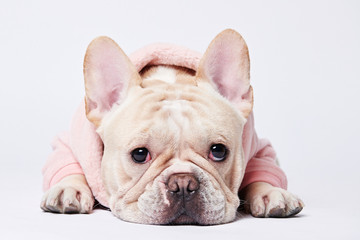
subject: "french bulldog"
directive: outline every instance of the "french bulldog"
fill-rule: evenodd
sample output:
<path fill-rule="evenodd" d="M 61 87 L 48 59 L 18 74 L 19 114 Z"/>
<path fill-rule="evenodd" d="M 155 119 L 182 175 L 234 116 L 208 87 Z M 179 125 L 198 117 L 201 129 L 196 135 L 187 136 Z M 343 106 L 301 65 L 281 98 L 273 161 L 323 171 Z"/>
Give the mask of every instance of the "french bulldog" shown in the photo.
<path fill-rule="evenodd" d="M 262 180 L 252 182 L 240 189 L 248 163 L 244 147 L 244 125 L 252 119 L 253 91 L 250 85 L 250 65 L 248 48 L 243 38 L 236 31 L 228 29 L 222 32 L 212 41 L 195 70 L 182 67 L 167 65 L 148 66 L 139 72 L 118 45 L 111 38 L 99 37 L 88 46 L 84 62 L 84 73 L 86 92 L 86 117 L 96 128 L 104 147 L 101 165 L 101 175 L 109 200 L 109 207 L 115 216 L 126 221 L 147 224 L 192 224 L 209 225 L 226 223 L 234 220 L 240 204 L 255 217 L 288 217 L 299 213 L 303 208 L 304 204 L 298 197 L 284 189 Z M 65 177 L 46 192 L 40 205 L 44 211 L 66 213 L 91 213 L 94 203 L 94 197 L 84 174 L 74 174 Z"/>

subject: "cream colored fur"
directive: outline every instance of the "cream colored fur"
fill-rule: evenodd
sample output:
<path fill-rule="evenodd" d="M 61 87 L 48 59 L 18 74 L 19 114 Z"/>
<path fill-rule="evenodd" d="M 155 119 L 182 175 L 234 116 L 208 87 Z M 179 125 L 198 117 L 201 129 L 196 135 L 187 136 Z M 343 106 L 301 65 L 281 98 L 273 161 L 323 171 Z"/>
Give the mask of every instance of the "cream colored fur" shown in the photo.
<path fill-rule="evenodd" d="M 145 223 L 168 223 L 170 219 L 165 219 L 160 215 L 164 211 L 169 211 L 166 201 L 161 192 L 161 185 L 165 183 L 170 174 L 179 173 L 193 173 L 201 179 L 201 191 L 207 209 L 218 209 L 218 211 L 204 214 L 199 221 L 203 224 L 212 224 L 233 221 L 239 202 L 237 195 L 244 169 L 244 164 L 240 161 L 242 153 L 241 142 L 242 128 L 246 120 L 219 95 L 207 90 L 193 85 L 177 83 L 170 84 L 157 80 L 150 79 L 143 82 L 147 89 L 135 88 L 131 89 L 126 100 L 103 119 L 98 131 L 104 142 L 106 149 L 103 159 L 102 170 L 104 181 L 110 196 L 110 207 L 115 215 L 126 220 Z M 231 153 L 226 162 L 216 163 L 208 160 L 208 147 L 213 143 L 222 143 L 232 149 Z M 139 147 L 146 147 L 152 150 L 152 158 L 157 160 L 151 163 L 140 165 L 133 162 L 128 151 Z M 156 199 L 156 203 L 145 204 L 145 199 Z M 217 126 L 228 126 L 221 129 Z M 157 210 L 158 214 L 150 213 Z M 178 165 L 184 166 L 179 169 Z"/>

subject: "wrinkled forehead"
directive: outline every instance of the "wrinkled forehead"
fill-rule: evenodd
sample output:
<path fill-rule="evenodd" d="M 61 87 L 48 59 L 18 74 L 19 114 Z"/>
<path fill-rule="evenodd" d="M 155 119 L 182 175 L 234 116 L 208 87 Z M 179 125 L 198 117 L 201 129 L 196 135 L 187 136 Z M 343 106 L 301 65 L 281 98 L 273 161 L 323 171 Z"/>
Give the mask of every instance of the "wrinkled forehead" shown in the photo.
<path fill-rule="evenodd" d="M 224 99 L 219 95 L 214 92 L 205 91 L 194 84 L 170 83 L 150 81 L 140 87 L 132 89 L 125 101 L 113 115 L 111 121 L 107 124 L 112 131 L 116 128 L 116 132 L 133 139 L 137 143 L 142 138 L 147 138 L 150 136 L 157 139 L 162 142 L 187 142 L 195 145 L 197 140 L 207 144 L 209 141 L 220 142 L 229 142 L 240 135 L 243 123 L 242 119 L 236 110 Z"/>

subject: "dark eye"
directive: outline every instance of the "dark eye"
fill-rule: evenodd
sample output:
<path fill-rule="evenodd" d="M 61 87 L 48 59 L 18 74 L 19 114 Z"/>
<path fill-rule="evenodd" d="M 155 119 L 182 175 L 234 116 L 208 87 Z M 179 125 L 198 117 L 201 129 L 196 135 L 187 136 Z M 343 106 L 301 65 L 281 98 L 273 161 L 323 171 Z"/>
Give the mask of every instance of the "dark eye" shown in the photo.
<path fill-rule="evenodd" d="M 139 163 L 143 163 L 147 162 L 151 160 L 151 157 L 149 151 L 145 148 L 138 148 L 134 150 L 131 153 L 132 158 L 134 162 Z"/>
<path fill-rule="evenodd" d="M 221 161 L 225 160 L 226 156 L 227 156 L 227 152 L 228 152 L 226 147 L 222 144 L 214 144 L 216 145 L 212 145 L 210 148 L 209 158 L 214 161 Z"/>

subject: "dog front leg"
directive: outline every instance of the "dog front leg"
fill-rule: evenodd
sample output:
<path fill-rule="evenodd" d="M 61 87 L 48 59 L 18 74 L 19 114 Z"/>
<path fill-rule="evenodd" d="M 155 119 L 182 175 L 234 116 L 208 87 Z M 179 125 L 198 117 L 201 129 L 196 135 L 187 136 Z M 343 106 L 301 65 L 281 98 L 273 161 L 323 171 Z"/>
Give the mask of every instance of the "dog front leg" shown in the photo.
<path fill-rule="evenodd" d="M 244 207 L 246 212 L 251 213 L 255 217 L 288 217 L 293 216 L 300 212 L 303 208 L 304 204 L 301 199 L 289 192 L 281 188 L 275 187 L 267 183 L 263 182 L 255 182 L 250 184 L 242 190 L 240 194 L 240 199 L 245 200 Z"/>
<path fill-rule="evenodd" d="M 45 211 L 49 212 L 62 213 L 90 213 L 93 208 L 94 202 L 94 198 L 85 178 L 83 174 L 74 174 L 76 175 L 71 175 L 64 178 L 58 183 L 50 188 L 44 195 L 42 199 L 40 207 Z"/>

